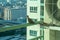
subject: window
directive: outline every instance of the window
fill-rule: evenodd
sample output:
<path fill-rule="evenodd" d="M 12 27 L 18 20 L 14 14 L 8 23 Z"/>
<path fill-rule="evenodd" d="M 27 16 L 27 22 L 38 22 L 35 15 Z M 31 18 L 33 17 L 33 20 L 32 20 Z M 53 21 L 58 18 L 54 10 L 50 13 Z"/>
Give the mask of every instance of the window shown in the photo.
<path fill-rule="evenodd" d="M 30 35 L 33 36 L 37 36 L 37 31 L 31 30 L 30 30 Z"/>
<path fill-rule="evenodd" d="M 42 7 L 39 9 L 41 9 L 40 14 L 42 16 L 44 16 L 44 6 L 40 6 Z"/>
<path fill-rule="evenodd" d="M 40 21 L 43 22 L 44 22 L 44 18 L 40 18 Z"/>
<path fill-rule="evenodd" d="M 41 3 L 44 3 L 44 0 L 41 0 Z"/>
<path fill-rule="evenodd" d="M 44 6 L 41 6 L 41 10 L 44 10 Z"/>
<path fill-rule="evenodd" d="M 37 13 L 37 7 L 30 7 L 30 12 L 33 13 Z"/>
<path fill-rule="evenodd" d="M 40 31 L 40 35 L 43 36 L 44 36 L 44 31 L 42 27 L 44 26 L 41 26 L 42 29 Z"/>

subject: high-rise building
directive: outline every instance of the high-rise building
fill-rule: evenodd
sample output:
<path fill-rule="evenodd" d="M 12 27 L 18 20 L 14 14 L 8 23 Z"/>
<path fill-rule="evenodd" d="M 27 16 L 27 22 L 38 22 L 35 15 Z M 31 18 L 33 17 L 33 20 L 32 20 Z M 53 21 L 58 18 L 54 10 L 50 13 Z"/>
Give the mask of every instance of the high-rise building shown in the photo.
<path fill-rule="evenodd" d="M 39 21 L 40 21 L 40 0 L 27 0 L 27 14 L 32 20 L 36 22 Z M 27 40 L 29 40 L 36 37 L 40 36 L 40 25 L 38 24 L 30 26 L 27 27 Z M 27 23 L 29 23 L 28 20 Z"/>
<path fill-rule="evenodd" d="M 33 20 L 36 22 L 36 21 L 40 21 L 43 22 L 43 21 L 46 21 L 44 20 L 46 18 L 44 17 L 44 0 L 27 0 L 27 14 Z M 52 34 L 53 31 L 50 31 L 50 29 L 43 29 L 43 26 L 40 25 L 38 24 L 30 26 L 27 27 L 27 40 L 33 39 L 34 38 L 40 37 L 40 38 L 34 40 L 50 40 L 50 36 Z M 27 21 L 28 24 L 28 21 Z M 41 37 L 41 36 L 43 36 Z M 51 33 L 51 34 L 50 34 Z"/>
<path fill-rule="evenodd" d="M 4 20 L 11 20 L 11 10 L 7 8 L 4 8 Z"/>

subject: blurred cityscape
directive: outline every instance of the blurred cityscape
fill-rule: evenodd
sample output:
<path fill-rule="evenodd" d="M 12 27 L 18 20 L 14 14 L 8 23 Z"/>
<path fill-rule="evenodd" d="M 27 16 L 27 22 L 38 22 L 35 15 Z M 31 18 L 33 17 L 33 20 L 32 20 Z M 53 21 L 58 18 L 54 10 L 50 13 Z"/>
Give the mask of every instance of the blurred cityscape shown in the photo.
<path fill-rule="evenodd" d="M 27 7 L 26 2 L 28 1 L 24 0 L 0 0 L 0 27 L 8 27 L 15 26 L 21 24 L 26 23 L 26 17 L 27 13 L 26 12 L 26 5 Z M 26 40 L 26 28 L 20 28 L 22 29 L 18 29 L 4 32 L 0 32 L 0 40 Z"/>

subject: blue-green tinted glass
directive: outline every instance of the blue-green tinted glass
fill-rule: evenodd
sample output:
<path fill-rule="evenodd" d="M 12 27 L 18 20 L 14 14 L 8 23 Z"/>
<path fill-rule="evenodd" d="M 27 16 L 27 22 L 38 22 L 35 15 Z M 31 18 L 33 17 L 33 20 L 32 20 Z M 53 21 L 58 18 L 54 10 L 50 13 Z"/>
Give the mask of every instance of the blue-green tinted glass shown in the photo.
<path fill-rule="evenodd" d="M 31 30 L 30 31 L 30 36 L 37 36 L 37 31 Z"/>

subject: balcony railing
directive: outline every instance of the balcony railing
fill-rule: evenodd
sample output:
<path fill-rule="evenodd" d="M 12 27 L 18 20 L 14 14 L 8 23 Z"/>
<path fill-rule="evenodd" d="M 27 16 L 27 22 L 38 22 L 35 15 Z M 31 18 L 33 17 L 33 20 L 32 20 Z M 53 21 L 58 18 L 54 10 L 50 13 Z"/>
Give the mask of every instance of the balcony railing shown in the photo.
<path fill-rule="evenodd" d="M 39 40 L 45 36 L 40 36 L 32 39 L 29 40 Z"/>

